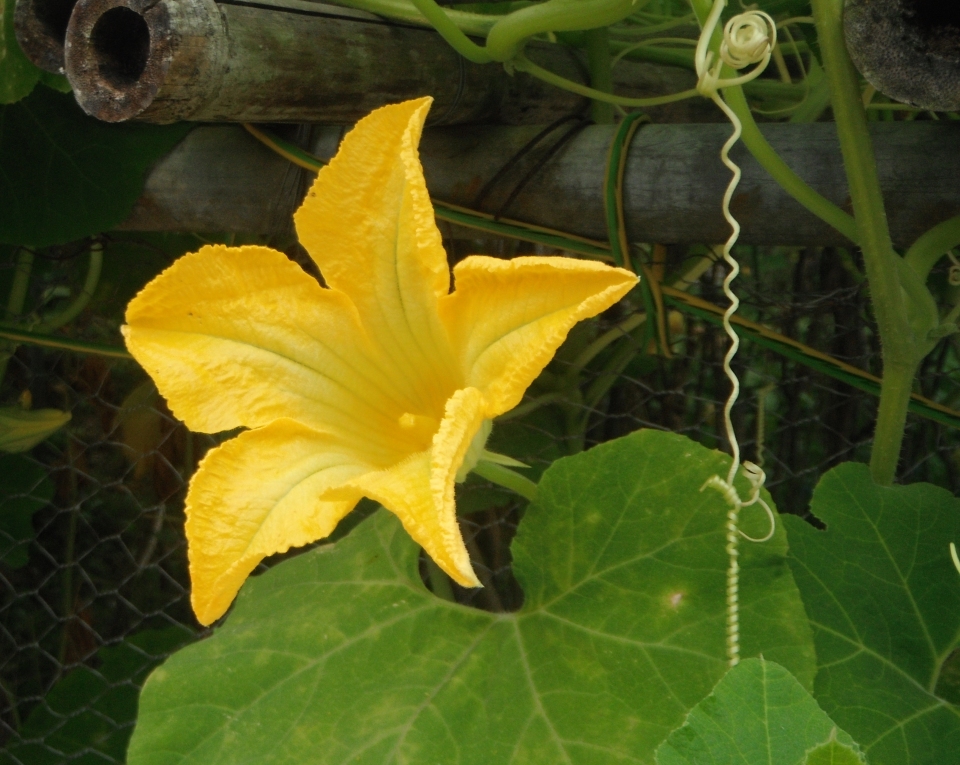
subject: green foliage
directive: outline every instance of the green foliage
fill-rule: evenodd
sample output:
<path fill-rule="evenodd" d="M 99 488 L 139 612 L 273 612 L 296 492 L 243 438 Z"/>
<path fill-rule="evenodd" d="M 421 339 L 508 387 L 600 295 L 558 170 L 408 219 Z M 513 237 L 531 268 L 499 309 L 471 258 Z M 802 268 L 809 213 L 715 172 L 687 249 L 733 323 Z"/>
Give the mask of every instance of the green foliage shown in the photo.
<path fill-rule="evenodd" d="M 54 765 L 67 761 L 81 765 L 96 765 L 123 762 L 127 745 L 136 716 L 138 691 L 148 672 L 156 666 L 162 657 L 193 639 L 193 634 L 184 628 L 178 626 L 141 632 L 115 646 L 101 649 L 97 654 L 98 668 L 80 666 L 58 682 L 29 716 L 19 732 L 22 742 L 0 753 L 0 765 L 27 763 L 31 765 Z"/>
<path fill-rule="evenodd" d="M 144 175 L 151 165 L 179 142 L 191 127 L 186 123 L 169 126 L 138 124 L 107 125 L 83 114 L 71 96 L 40 88 L 18 103 L 0 107 L 0 164 L 4 171 L 0 181 L 0 243 L 21 244 L 38 247 L 61 243 L 106 230 L 120 223 L 129 212 L 142 190 Z"/>
<path fill-rule="evenodd" d="M 40 70 L 25 57 L 15 37 L 13 18 L 16 0 L 0 0 L 0 104 L 11 104 L 27 96 L 33 89 L 39 78 Z"/>
<path fill-rule="evenodd" d="M 12 569 L 22 568 L 28 561 L 28 543 L 34 536 L 32 521 L 33 514 L 46 505 L 54 495 L 54 487 L 45 468 L 24 456 L 17 454 L 0 455 L 0 541 L 0 566 Z"/>
<path fill-rule="evenodd" d="M 855 745 L 847 734 L 837 731 L 835 724 L 820 708 L 814 699 L 788 671 L 778 664 L 760 659 L 747 659 L 729 671 L 710 694 L 691 711 L 684 726 L 675 731 L 656 751 L 657 765 L 697 765 L 723 762 L 732 765 L 805 765 L 846 761 L 828 759 L 837 751 L 841 757 L 844 749 L 853 756 L 851 763 L 862 765 L 862 760 L 854 749 Z"/>
<path fill-rule="evenodd" d="M 0 452 L 17 453 L 28 451 L 58 430 L 70 420 L 71 413 L 49 408 L 30 410 L 15 405 L 0 407 Z"/>
<path fill-rule="evenodd" d="M 791 540 L 791 564 L 814 630 L 819 665 L 814 694 L 827 713 L 864 747 L 871 765 L 930 765 L 956 761 L 960 747 L 960 710 L 949 701 L 957 701 L 957 675 L 951 662 L 960 634 L 960 580 L 949 555 L 948 543 L 960 539 L 960 500 L 943 490 L 927 484 L 887 488 L 875 486 L 865 465 L 846 463 L 824 476 L 815 492 L 810 510 L 828 526 L 820 532 L 797 518 L 785 517 Z"/>
<path fill-rule="evenodd" d="M 642 431 L 557 462 L 545 474 L 514 543 L 515 570 L 524 587 L 526 602 L 518 614 L 489 614 L 440 600 L 425 589 L 417 572 L 418 551 L 395 517 L 381 510 L 340 541 L 289 560 L 245 584 L 233 613 L 213 637 L 178 653 L 148 679 L 141 701 L 142 714 L 130 748 L 130 765 L 170 763 L 295 762 L 594 763 L 653 762 L 653 751 L 725 673 L 725 504 L 715 492 L 699 492 L 704 480 L 727 467 L 729 458 L 671 433 Z M 782 528 L 770 544 L 746 546 L 742 558 L 742 629 L 744 654 L 776 657 L 809 686 L 813 670 L 812 644 L 799 597 L 785 562 L 786 540 Z M 746 524 L 755 533 L 766 523 L 760 515 Z"/>
<path fill-rule="evenodd" d="M 23 53 L 16 39 L 14 28 L 14 12 L 17 0 L 0 0 L 0 105 L 12 104 L 28 96 L 38 82 L 61 92 L 70 92 L 70 87 L 65 77 L 47 72 L 35 66 Z"/>

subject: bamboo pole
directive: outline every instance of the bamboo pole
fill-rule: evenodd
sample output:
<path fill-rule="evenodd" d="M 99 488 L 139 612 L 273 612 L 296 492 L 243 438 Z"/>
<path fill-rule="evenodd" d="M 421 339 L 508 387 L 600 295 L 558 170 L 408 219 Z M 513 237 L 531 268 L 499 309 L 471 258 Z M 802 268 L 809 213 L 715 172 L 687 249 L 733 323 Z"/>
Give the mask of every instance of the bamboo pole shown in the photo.
<path fill-rule="evenodd" d="M 606 240 L 602 187 L 606 156 L 614 127 L 588 126 L 558 145 L 566 131 L 557 130 L 512 165 L 511 160 L 540 129 L 535 127 L 467 126 L 426 130 L 420 147 L 428 188 L 434 198 L 474 209 L 481 195 L 483 211 L 600 240 Z M 238 127 L 200 127 L 151 171 L 141 198 L 122 229 L 163 231 L 228 231 L 269 234 L 290 230 L 290 219 L 312 176 L 260 145 Z M 671 243 L 706 243 L 724 241 L 729 231 L 720 211 L 720 199 L 730 176 L 717 154 L 730 129 L 722 124 L 644 125 L 632 140 L 626 169 L 624 191 L 628 235 L 632 241 Z M 960 213 L 960 151 L 960 124 L 930 123 L 874 123 L 872 133 L 894 243 L 905 247 L 934 224 Z M 852 245 L 842 235 L 797 204 L 741 147 L 731 152 L 744 174 L 731 207 L 742 226 L 741 243 L 772 245 Z M 769 124 L 761 127 L 769 142 L 812 186 L 843 208 L 849 206 L 848 191 L 833 124 Z M 319 156 L 332 156 L 340 130 L 315 128 L 301 136 L 301 145 Z M 491 188 L 489 181 L 507 165 L 508 169 Z M 457 236 L 480 236 L 460 231 Z"/>
<path fill-rule="evenodd" d="M 465 60 L 431 29 L 387 20 L 367 13 L 303 0 L 229 0 L 80 0 L 73 11 L 65 44 L 66 71 L 78 101 L 87 113 L 105 121 L 139 120 L 162 123 L 179 120 L 352 123 L 377 106 L 428 94 L 435 98 L 431 124 L 456 124 L 481 121 L 515 124 L 541 124 L 583 110 L 588 104 L 581 96 L 559 90 L 520 72 L 511 77 L 500 65 L 476 65 Z M 627 92 L 660 96 L 692 85 L 692 72 L 632 61 L 618 71 Z M 531 51 L 546 66 L 573 80 L 586 81 L 586 69 L 573 51 L 557 46 L 534 44 Z M 701 104 L 664 110 L 660 118 L 695 119 L 710 115 Z"/>

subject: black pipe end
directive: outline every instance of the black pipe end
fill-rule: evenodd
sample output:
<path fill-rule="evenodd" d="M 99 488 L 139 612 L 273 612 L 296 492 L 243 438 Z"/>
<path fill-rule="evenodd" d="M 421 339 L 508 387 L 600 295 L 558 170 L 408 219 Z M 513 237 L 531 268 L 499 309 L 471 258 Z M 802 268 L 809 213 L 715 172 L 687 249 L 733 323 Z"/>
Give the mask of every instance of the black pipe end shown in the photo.
<path fill-rule="evenodd" d="M 168 3 L 155 0 L 79 0 L 70 20 L 65 41 L 65 69 L 78 104 L 89 114 L 104 121 L 116 122 L 136 118 L 151 104 L 164 81 L 171 54 L 172 39 Z"/>
<path fill-rule="evenodd" d="M 955 61 L 960 61 L 960 4 L 954 0 L 901 0 L 904 25 L 914 30 L 915 41 L 932 55 Z"/>
<path fill-rule="evenodd" d="M 960 2 L 940 0 L 846 0 L 843 20 L 846 43 L 853 62 L 867 80 L 882 93 L 898 101 L 934 111 L 960 111 Z"/>
<path fill-rule="evenodd" d="M 17 40 L 24 53 L 31 62 L 44 70 L 60 74 L 64 72 L 64 42 L 69 21 L 77 0 L 18 0 L 14 15 L 14 27 Z"/>
<path fill-rule="evenodd" d="M 101 78 L 118 88 L 127 87 L 136 83 L 145 72 L 150 48 L 150 30 L 143 16 L 127 7 L 119 6 L 107 11 L 97 19 L 91 34 L 92 53 L 96 59 Z"/>

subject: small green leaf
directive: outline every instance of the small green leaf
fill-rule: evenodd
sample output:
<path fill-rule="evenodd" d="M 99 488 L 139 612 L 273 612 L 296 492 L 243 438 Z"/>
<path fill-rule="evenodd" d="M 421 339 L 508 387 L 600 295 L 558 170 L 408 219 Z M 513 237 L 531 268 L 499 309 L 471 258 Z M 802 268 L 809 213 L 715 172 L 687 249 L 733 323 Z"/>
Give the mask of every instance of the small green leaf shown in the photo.
<path fill-rule="evenodd" d="M 45 468 L 23 455 L 0 455 L 0 541 L 0 565 L 13 569 L 21 568 L 28 562 L 28 543 L 34 536 L 32 521 L 33 515 L 53 498 L 54 488 Z"/>
<path fill-rule="evenodd" d="M 45 409 L 27 410 L 17 406 L 0 406 L 0 452 L 15 453 L 28 451 L 58 430 L 71 419 L 70 413 L 55 409 Z"/>
<path fill-rule="evenodd" d="M 0 211 L 0 242 L 40 247 L 69 241 L 112 228 L 127 216 L 142 191 L 145 173 L 153 163 L 179 142 L 190 128 L 188 123 L 165 126 L 141 124 L 105 124 L 83 114 L 72 96 L 37 87 L 31 95 L 16 104 L 0 107 Z"/>
<path fill-rule="evenodd" d="M 41 71 L 24 55 L 16 39 L 14 28 L 14 11 L 17 0 L 0 0 L 0 104 L 12 104 L 24 98 L 34 89 Z"/>
<path fill-rule="evenodd" d="M 213 636 L 175 655 L 149 678 L 141 699 L 141 714 L 128 756 L 130 765 L 259 763 L 449 763 L 485 765 L 540 763 L 652 763 L 654 749 L 725 674 L 725 503 L 716 492 L 698 490 L 711 475 L 726 472 L 730 458 L 672 433 L 642 431 L 557 462 L 544 473 L 536 502 L 528 507 L 513 547 L 515 570 L 526 591 L 523 609 L 517 614 L 490 614 L 438 599 L 423 587 L 417 568 L 419 552 L 394 516 L 381 509 L 340 541 L 294 558 L 247 582 L 226 622 Z M 786 540 L 782 527 L 770 543 L 744 546 L 741 562 L 742 643 L 744 654 L 774 656 L 811 684 L 814 664 L 808 624 L 785 560 Z M 766 517 L 745 512 L 748 532 L 762 535 Z"/>
<path fill-rule="evenodd" d="M 863 765 L 864 761 L 858 751 L 836 740 L 833 740 L 815 748 L 808 753 L 803 765 Z"/>
<path fill-rule="evenodd" d="M 62 93 L 70 93 L 72 88 L 67 78 L 63 75 L 57 74 L 40 69 L 39 72 L 39 82 L 47 87 Z"/>
<path fill-rule="evenodd" d="M 874 485 L 866 465 L 846 463 L 825 474 L 813 495 L 811 511 L 828 526 L 820 532 L 798 518 L 784 517 L 791 538 L 791 564 L 813 626 L 819 664 L 814 695 L 825 711 L 863 746 L 871 765 L 942 765 L 960 758 L 960 709 L 948 701 L 956 698 L 956 672 L 951 662 L 960 634 L 960 579 L 951 560 L 948 543 L 960 540 L 960 501 L 942 489 L 927 484 L 887 487 Z"/>
<path fill-rule="evenodd" d="M 673 733 L 656 751 L 657 765 L 708 765 L 712 763 L 735 765 L 803 765 L 810 762 L 807 754 L 820 745 L 839 743 L 855 754 L 855 765 L 863 764 L 851 747 L 855 745 L 848 735 L 839 730 L 797 680 L 783 666 L 760 659 L 747 659 L 729 671 L 710 694 L 691 711 L 684 725 Z M 817 753 L 816 763 L 831 763 Z"/>

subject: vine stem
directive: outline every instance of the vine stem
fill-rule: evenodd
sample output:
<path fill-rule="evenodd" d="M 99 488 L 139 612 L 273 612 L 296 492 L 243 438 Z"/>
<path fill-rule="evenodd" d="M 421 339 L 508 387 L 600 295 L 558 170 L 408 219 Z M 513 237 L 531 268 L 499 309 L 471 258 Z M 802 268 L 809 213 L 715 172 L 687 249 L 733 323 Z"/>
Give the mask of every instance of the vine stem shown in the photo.
<path fill-rule="evenodd" d="M 939 260 L 951 250 L 960 245 L 960 214 L 940 223 L 918 238 L 910 247 L 905 256 L 905 260 L 917 273 L 920 278 L 925 281 L 933 267 Z"/>
<path fill-rule="evenodd" d="M 613 93 L 612 65 L 608 29 L 603 27 L 585 32 L 586 47 L 588 59 L 588 67 L 590 74 L 590 83 L 593 88 L 604 92 Z M 591 116 L 595 124 L 613 124 L 614 120 L 613 104 L 594 100 L 591 105 Z"/>
<path fill-rule="evenodd" d="M 58 313 L 44 317 L 40 324 L 33 328 L 36 332 L 45 333 L 54 330 L 71 321 L 82 312 L 91 299 L 99 282 L 103 263 L 103 242 L 95 242 L 90 246 L 88 267 L 84 285 L 77 297 L 66 307 Z"/>
<path fill-rule="evenodd" d="M 871 295 L 871 301 L 880 336 L 884 370 L 877 421 L 870 463 L 871 476 L 879 485 L 891 485 L 895 478 L 912 384 L 920 360 L 910 325 L 899 273 L 899 258 L 892 245 L 856 70 L 849 57 L 842 34 L 842 0 L 812 0 L 812 7 L 827 78 L 831 89 L 833 110 L 857 226 L 857 239 L 863 254 Z"/>

